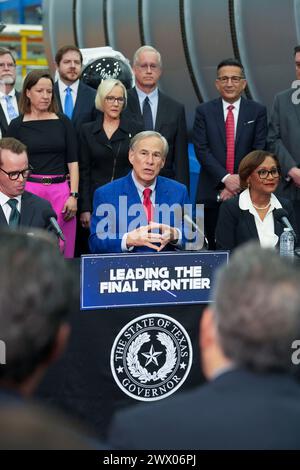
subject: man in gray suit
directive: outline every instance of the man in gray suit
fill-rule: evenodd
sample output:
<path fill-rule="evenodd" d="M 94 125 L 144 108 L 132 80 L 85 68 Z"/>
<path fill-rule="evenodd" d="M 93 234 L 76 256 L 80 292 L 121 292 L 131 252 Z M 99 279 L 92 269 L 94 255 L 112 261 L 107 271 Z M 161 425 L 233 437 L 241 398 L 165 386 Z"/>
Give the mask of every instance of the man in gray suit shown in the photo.
<path fill-rule="evenodd" d="M 268 131 L 268 147 L 272 152 L 276 154 L 280 162 L 282 173 L 282 179 L 278 191 L 280 195 L 292 201 L 296 215 L 298 240 L 300 241 L 300 108 L 299 91 L 294 87 L 295 81 L 292 87 L 276 95 L 274 101 Z M 294 48 L 294 53 L 296 73 L 297 80 L 300 80 L 300 44 Z"/>
<path fill-rule="evenodd" d="M 49 202 L 31 193 L 24 190 L 26 181 L 31 171 L 28 162 L 26 146 L 17 139 L 11 137 L 7 137 L 0 140 L 0 227 L 10 228 L 14 229 L 18 226 L 22 226 L 48 229 L 49 223 L 49 217 L 56 216 Z"/>

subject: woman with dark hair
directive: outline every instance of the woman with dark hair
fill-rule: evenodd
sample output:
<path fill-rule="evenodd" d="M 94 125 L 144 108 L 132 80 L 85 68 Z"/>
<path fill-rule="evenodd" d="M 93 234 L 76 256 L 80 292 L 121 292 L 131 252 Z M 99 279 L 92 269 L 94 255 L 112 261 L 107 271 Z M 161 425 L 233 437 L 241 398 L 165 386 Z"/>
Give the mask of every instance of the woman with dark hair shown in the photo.
<path fill-rule="evenodd" d="M 275 247 L 278 243 L 280 236 L 283 231 L 284 227 L 280 222 L 273 218 L 273 210 L 283 208 L 288 212 L 288 218 L 292 226 L 296 228 L 295 218 L 291 202 L 286 199 L 280 197 L 276 197 L 274 193 L 278 185 L 280 177 L 280 165 L 277 157 L 269 152 L 261 150 L 255 150 L 246 155 L 240 163 L 239 168 L 240 185 L 243 190 L 239 195 L 225 201 L 221 205 L 216 230 L 216 241 L 217 249 L 231 250 L 243 243 L 251 239 L 258 239 L 262 247 Z"/>
<path fill-rule="evenodd" d="M 66 239 L 64 250 L 65 257 L 73 257 L 74 253 L 77 205 L 79 176 L 77 150 L 77 137 L 71 121 L 64 115 L 58 112 L 58 107 L 56 103 L 53 90 L 54 84 L 51 76 L 46 70 L 34 70 L 26 76 L 19 102 L 20 116 L 11 122 L 7 132 L 7 136 L 15 137 L 25 144 L 28 150 L 29 164 L 33 168 L 32 173 L 27 179 L 26 190 L 46 199 L 50 202 L 57 215 L 58 222 Z M 69 177 L 69 183 L 67 179 L 67 173 Z"/>

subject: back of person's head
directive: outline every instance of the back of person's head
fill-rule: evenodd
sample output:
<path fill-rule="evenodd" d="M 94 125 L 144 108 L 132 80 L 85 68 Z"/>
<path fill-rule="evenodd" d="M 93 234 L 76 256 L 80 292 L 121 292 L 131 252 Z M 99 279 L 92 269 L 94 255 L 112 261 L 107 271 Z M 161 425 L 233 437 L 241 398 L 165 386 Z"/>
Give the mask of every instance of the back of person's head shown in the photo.
<path fill-rule="evenodd" d="M 0 366 L 0 384 L 3 386 L 19 388 L 41 365 L 48 363 L 63 331 L 67 329 L 66 318 L 72 306 L 72 302 L 75 294 L 73 278 L 68 266 L 59 252 L 56 241 L 51 235 L 44 231 L 37 231 L 33 236 L 22 232 L 4 232 L 0 233 L 0 340 L 4 342 L 6 347 L 6 363 Z"/>
<path fill-rule="evenodd" d="M 291 344 L 300 332 L 300 270 L 290 262 L 283 260 L 275 250 L 260 248 L 259 244 L 252 242 L 236 250 L 230 260 L 228 265 L 221 268 L 216 278 L 214 297 L 215 302 L 214 307 L 215 322 L 220 345 L 226 357 L 230 359 L 235 365 L 258 371 L 277 370 L 288 370 L 291 366 Z"/>
<path fill-rule="evenodd" d="M 28 403 L 18 403 L 8 403 L 0 406 L 0 450 L 89 450 L 101 448 L 101 444 L 97 445 L 98 443 L 92 435 L 76 421 L 70 419 L 51 409 L 48 410 L 40 406 Z"/>

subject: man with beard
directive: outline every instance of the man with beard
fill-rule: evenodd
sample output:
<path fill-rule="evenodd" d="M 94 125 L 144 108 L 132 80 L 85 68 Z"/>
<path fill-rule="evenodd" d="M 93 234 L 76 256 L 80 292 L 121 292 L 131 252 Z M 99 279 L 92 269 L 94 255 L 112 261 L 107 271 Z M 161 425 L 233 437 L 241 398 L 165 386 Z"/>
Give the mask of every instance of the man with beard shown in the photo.
<path fill-rule="evenodd" d="M 9 49 L 0 46 L 0 104 L 1 102 L 0 111 L 0 138 L 5 135 L 10 121 L 19 115 L 18 106 L 19 93 L 15 89 L 14 87 L 16 79 L 16 61 Z"/>
<path fill-rule="evenodd" d="M 59 76 L 54 89 L 60 110 L 70 118 L 78 134 L 82 123 L 92 121 L 96 118 L 97 114 L 95 103 L 96 90 L 86 85 L 80 80 L 83 58 L 80 49 L 73 45 L 65 45 L 58 50 L 55 57 L 56 68 Z"/>

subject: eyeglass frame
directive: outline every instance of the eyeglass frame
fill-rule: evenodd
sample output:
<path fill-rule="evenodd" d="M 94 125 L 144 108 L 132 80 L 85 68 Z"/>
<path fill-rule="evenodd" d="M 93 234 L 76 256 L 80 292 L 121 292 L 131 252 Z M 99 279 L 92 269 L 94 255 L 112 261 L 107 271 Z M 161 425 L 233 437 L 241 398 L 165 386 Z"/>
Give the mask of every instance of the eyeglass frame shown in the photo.
<path fill-rule="evenodd" d="M 277 166 L 275 169 L 275 167 L 270 170 L 264 169 L 257 170 L 256 173 L 258 174 L 259 178 L 263 180 L 268 178 L 268 177 L 270 173 L 273 178 L 279 178 L 281 173 L 280 169 Z M 264 177 L 261 176 L 261 172 L 266 172 L 266 176 Z M 275 175 L 272 174 L 275 170 L 277 174 Z"/>
<path fill-rule="evenodd" d="M 224 76 L 220 76 L 222 77 L 217 77 L 217 79 L 222 85 L 225 84 L 227 84 L 230 79 L 232 83 L 238 85 L 241 81 L 246 79 L 242 76 L 230 76 L 232 77 Z"/>
<path fill-rule="evenodd" d="M 116 101 L 119 105 L 123 105 L 125 101 L 125 98 L 123 97 L 119 97 L 107 96 L 106 95 L 105 100 L 108 102 L 112 104 L 114 104 Z"/>
<path fill-rule="evenodd" d="M 16 68 L 16 64 L 14 63 L 13 62 L 8 64 L 0 62 L 0 68 L 2 69 L 6 67 L 9 69 L 13 69 Z"/>
<path fill-rule="evenodd" d="M 150 70 L 155 71 L 159 70 L 162 67 L 158 64 L 142 64 L 136 63 L 136 66 L 144 71 L 148 70 L 150 67 Z"/>
<path fill-rule="evenodd" d="M 20 175 L 22 175 L 23 179 L 27 179 L 30 175 L 33 170 L 33 169 L 30 165 L 28 168 L 21 171 L 14 171 L 8 172 L 4 170 L 4 169 L 0 167 L 0 170 L 6 174 L 9 178 L 11 181 L 15 181 L 19 179 Z M 16 174 L 19 175 L 15 178 L 12 178 L 11 176 L 12 174 Z M 23 172 L 28 172 L 27 176 L 24 176 Z"/>

